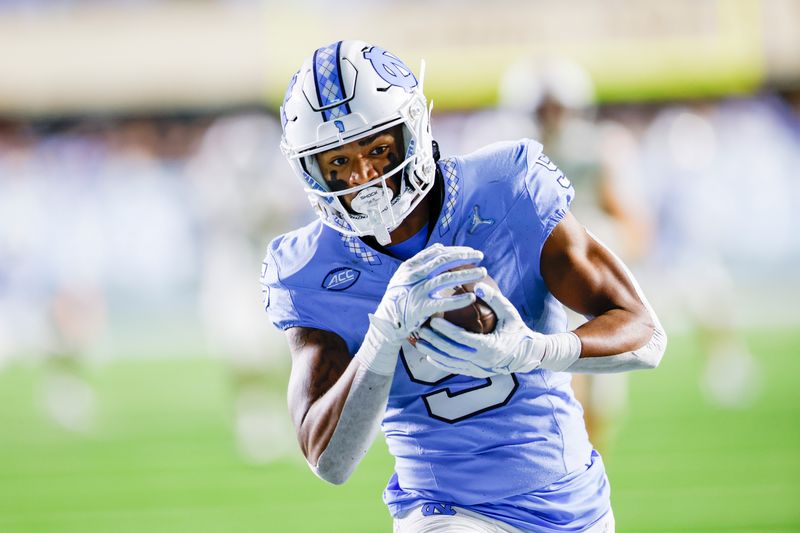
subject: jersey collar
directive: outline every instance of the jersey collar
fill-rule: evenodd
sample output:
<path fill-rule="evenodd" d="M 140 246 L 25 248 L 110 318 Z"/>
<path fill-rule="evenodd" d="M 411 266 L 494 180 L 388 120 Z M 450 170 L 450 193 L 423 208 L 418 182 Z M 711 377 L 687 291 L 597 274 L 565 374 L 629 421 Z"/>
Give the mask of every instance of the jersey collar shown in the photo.
<path fill-rule="evenodd" d="M 428 243 L 440 240 L 450 232 L 455 221 L 455 214 L 458 201 L 458 196 L 461 189 L 461 180 L 458 174 L 456 162 L 453 158 L 446 158 L 438 162 L 442 174 L 444 191 L 444 196 L 442 206 L 437 223 L 428 239 Z M 358 237 L 340 234 L 343 245 L 347 252 L 363 263 L 374 266 L 383 264 L 382 258 L 389 259 L 393 262 L 399 262 L 396 258 L 376 250 L 368 246 Z"/>

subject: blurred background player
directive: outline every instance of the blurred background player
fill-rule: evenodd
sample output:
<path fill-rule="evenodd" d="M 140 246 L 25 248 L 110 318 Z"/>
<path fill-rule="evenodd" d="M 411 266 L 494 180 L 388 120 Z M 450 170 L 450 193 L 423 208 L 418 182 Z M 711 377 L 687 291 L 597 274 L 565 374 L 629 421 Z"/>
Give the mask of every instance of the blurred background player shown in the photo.
<path fill-rule="evenodd" d="M 123 345 L 126 356 L 185 351 L 222 358 L 227 363 L 233 434 L 239 451 L 247 461 L 266 462 L 282 455 L 291 442 L 283 394 L 267 387 L 268 377 L 281 366 L 281 351 L 263 350 L 273 331 L 256 325 L 262 318 L 251 264 L 258 263 L 259 235 L 307 214 L 303 195 L 269 195 L 285 165 L 273 140 L 280 136 L 276 118 L 254 109 L 210 116 L 203 113 L 32 121 L 0 120 L 0 299 L 0 358 L 28 353 L 42 364 L 35 397 L 46 416 L 64 428 L 84 433 L 96 428 L 101 399 L 92 384 L 93 363 L 112 364 Z M 195 317 L 200 327 L 183 338 Z"/>
<path fill-rule="evenodd" d="M 759 394 L 761 377 L 758 363 L 750 352 L 739 329 L 741 307 L 735 282 L 724 255 L 731 238 L 747 240 L 747 209 L 741 209 L 764 192 L 784 189 L 780 140 L 786 138 L 775 131 L 776 124 L 756 100 L 729 101 L 715 104 L 703 100 L 661 110 L 644 133 L 642 143 L 644 155 L 648 202 L 657 221 L 657 235 L 648 257 L 644 275 L 654 290 L 654 299 L 662 303 L 669 321 L 684 330 L 693 331 L 704 365 L 699 384 L 707 400 L 718 407 L 741 408 L 752 404 Z M 753 247 L 782 246 L 779 230 L 761 234 Z M 782 202 L 770 196 L 771 210 L 776 221 L 784 218 Z"/>
<path fill-rule="evenodd" d="M 571 181 L 576 193 L 570 208 L 579 220 L 612 249 L 618 252 L 625 263 L 635 272 L 652 239 L 652 224 L 641 188 L 642 179 L 637 139 L 624 125 L 607 119 L 599 121 L 596 116 L 594 87 L 589 73 L 577 63 L 565 57 L 552 57 L 522 60 L 511 65 L 500 80 L 497 108 L 476 114 L 466 120 L 468 126 L 462 130 L 470 133 L 461 139 L 464 149 L 477 148 L 481 142 L 503 139 L 534 138 L 542 143 L 545 151 Z M 601 451 L 607 451 L 625 408 L 627 396 L 627 376 L 622 373 L 597 375 L 573 374 L 572 386 L 584 409 L 584 416 L 591 441 Z M 577 327 L 585 318 L 570 311 L 571 327 Z"/>
<path fill-rule="evenodd" d="M 78 285 L 62 285 L 56 289 L 51 302 L 51 313 L 52 335 L 51 344 L 45 355 L 43 373 L 39 391 L 43 409 L 52 421 L 67 430 L 83 433 L 91 431 L 96 423 L 96 394 L 88 378 L 91 362 L 97 358 L 106 327 L 106 312 L 104 295 L 98 288 Z"/>
<path fill-rule="evenodd" d="M 306 204 L 298 205 L 293 196 L 274 194 L 283 165 L 279 148 L 280 126 L 274 117 L 257 112 L 239 112 L 212 122 L 202 133 L 186 162 L 186 173 L 192 184 L 192 197 L 200 239 L 198 312 L 203 324 L 204 339 L 209 350 L 226 358 L 229 363 L 233 409 L 233 428 L 238 450 L 243 458 L 254 463 L 265 463 L 286 455 L 292 449 L 291 427 L 283 397 L 269 386 L 269 376 L 278 372 L 281 365 L 280 353 L 263 349 L 264 343 L 276 342 L 277 333 L 261 326 L 263 319 L 251 267 L 258 262 L 257 242 L 262 231 L 272 232 L 306 214 Z"/>

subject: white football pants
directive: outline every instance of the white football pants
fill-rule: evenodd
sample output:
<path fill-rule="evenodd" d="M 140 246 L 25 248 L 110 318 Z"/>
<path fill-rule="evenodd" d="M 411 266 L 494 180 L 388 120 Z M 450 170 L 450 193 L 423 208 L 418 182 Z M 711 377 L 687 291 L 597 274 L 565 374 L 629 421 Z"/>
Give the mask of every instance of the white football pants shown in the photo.
<path fill-rule="evenodd" d="M 394 519 L 394 533 L 525 533 L 524 531 L 502 522 L 459 507 L 451 507 L 456 513 L 451 515 L 447 514 L 438 514 L 426 516 L 421 512 L 422 506 L 409 512 L 404 517 Z M 613 511 L 609 511 L 606 515 L 589 528 L 582 533 L 615 533 L 615 524 Z"/>

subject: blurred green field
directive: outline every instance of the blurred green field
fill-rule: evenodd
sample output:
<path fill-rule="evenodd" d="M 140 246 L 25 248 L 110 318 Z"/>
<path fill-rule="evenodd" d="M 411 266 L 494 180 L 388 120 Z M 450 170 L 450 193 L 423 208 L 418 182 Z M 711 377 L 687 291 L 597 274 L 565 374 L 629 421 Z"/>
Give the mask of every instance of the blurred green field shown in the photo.
<path fill-rule="evenodd" d="M 41 412 L 35 393 L 42 371 L 26 366 L 13 366 L 0 372 L 0 532 L 318 532 L 361 532 L 390 531 L 390 520 L 380 500 L 381 490 L 391 471 L 391 461 L 381 440 L 345 487 L 328 486 L 311 475 L 297 451 L 293 457 L 263 466 L 248 465 L 238 458 L 229 426 L 232 394 L 228 369 L 218 359 L 175 359 L 113 362 L 92 372 L 100 406 L 98 429 L 89 436 L 71 434 L 52 425 Z M 630 410 L 613 451 L 606 457 L 619 532 L 800 532 L 800 331 L 753 332 L 747 338 L 764 367 L 765 391 L 754 407 L 743 411 L 724 411 L 705 404 L 697 385 L 701 364 L 691 338 L 672 339 L 669 352 L 658 371 L 636 374 L 631 381 Z M 274 376 L 270 384 L 283 394 L 284 376 Z"/>

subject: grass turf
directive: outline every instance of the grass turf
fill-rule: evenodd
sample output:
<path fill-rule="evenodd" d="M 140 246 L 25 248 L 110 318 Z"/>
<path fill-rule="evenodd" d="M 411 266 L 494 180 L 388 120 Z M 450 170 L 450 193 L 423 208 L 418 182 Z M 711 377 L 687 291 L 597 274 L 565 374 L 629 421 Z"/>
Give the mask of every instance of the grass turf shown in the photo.
<path fill-rule="evenodd" d="M 220 360 L 185 359 L 121 360 L 104 366 L 91 373 L 100 411 L 95 432 L 78 436 L 55 427 L 40 412 L 36 393 L 42 370 L 26 366 L 13 366 L 0 373 L 0 532 L 209 532 L 224 531 L 361 532 L 390 531 L 390 520 L 379 495 L 391 471 L 392 461 L 379 441 L 351 480 L 341 488 L 326 485 L 311 474 L 298 454 L 258 467 L 239 460 L 230 428 L 232 394 L 228 371 Z M 750 345 L 763 366 L 765 389 L 756 404 L 743 411 L 724 411 L 705 404 L 697 385 L 702 363 L 692 338 L 672 339 L 669 352 L 658 371 L 632 375 L 629 413 L 606 460 L 619 532 L 800 532 L 800 387 L 795 383 L 800 372 L 800 332 L 788 330 L 749 334 Z M 277 376 L 271 386 L 282 390 L 285 377 Z"/>

